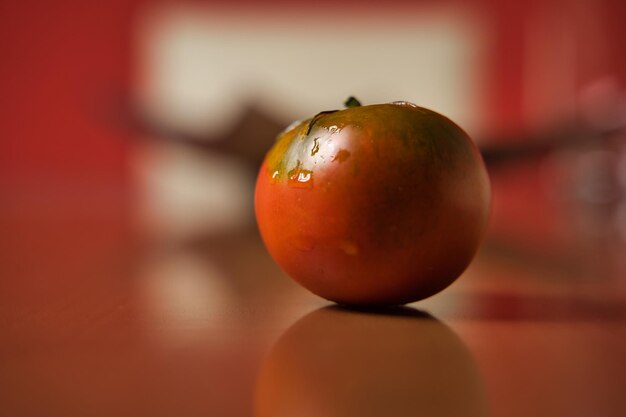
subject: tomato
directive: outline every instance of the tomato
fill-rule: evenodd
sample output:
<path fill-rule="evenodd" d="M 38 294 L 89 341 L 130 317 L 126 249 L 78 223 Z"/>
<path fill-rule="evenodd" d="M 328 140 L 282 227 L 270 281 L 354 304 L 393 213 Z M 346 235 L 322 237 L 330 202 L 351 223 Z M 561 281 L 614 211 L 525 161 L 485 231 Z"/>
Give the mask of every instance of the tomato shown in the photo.
<path fill-rule="evenodd" d="M 271 256 L 296 281 L 317 295 L 339 303 L 361 305 L 383 305 L 408 303 L 428 297 L 447 287 L 464 271 L 477 251 L 487 224 L 490 202 L 489 180 L 479 151 L 467 134 L 449 119 L 433 111 L 405 102 L 352 107 L 339 111 L 323 112 L 310 119 L 295 123 L 282 133 L 266 156 L 258 174 L 255 193 L 255 211 L 260 233 Z"/>
<path fill-rule="evenodd" d="M 468 349 L 457 335 L 441 322 L 415 311 L 397 312 L 390 314 L 368 314 L 339 308 L 335 306 L 314 311 L 292 325 L 278 340 L 263 362 L 256 383 L 254 407 L 256 417 L 330 416 L 455 416 L 476 417 L 488 415 L 483 383 L 476 365 Z"/>

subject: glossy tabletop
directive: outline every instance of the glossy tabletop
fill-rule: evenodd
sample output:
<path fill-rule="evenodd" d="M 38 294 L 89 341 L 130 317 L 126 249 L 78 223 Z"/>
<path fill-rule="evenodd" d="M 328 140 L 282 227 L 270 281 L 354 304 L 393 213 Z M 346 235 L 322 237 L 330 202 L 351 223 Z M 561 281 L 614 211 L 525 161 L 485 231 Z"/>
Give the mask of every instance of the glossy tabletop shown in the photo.
<path fill-rule="evenodd" d="M 311 294 L 288 279 L 269 258 L 252 224 L 217 236 L 200 237 L 186 241 L 140 238 L 122 221 L 124 214 L 112 197 L 90 202 L 68 200 L 41 210 L 40 200 L 25 196 L 3 205 L 0 304 L 0 416 L 214 416 L 219 417 L 344 416 L 491 416 L 498 417 L 567 416 L 611 417 L 626 415 L 626 281 L 591 262 L 588 269 L 535 261 L 507 251 L 488 241 L 466 273 L 443 293 L 409 306 L 375 311 L 344 309 Z"/>

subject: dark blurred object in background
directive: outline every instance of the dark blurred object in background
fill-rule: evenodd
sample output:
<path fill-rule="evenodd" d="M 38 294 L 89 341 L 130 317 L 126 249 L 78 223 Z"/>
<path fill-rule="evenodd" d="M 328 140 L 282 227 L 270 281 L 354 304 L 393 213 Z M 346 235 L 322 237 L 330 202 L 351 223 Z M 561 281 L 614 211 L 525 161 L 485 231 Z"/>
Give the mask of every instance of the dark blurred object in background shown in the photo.
<path fill-rule="evenodd" d="M 3 4 L 0 16 L 0 84 L 3 94 L 0 104 L 0 184 L 4 253 L 13 265 L 37 247 L 53 254 L 98 234 L 97 252 L 113 250 L 119 236 L 148 236 L 152 239 L 181 239 L 254 228 L 251 195 L 256 167 L 278 131 L 292 120 L 337 107 L 349 95 L 357 95 L 366 103 L 405 99 L 441 112 L 463 125 L 484 150 L 494 183 L 494 213 L 490 242 L 552 259 L 592 254 L 615 252 L 620 259 L 624 240 L 624 132 L 626 61 L 623 44 L 626 5 L 618 1 L 498 2 L 494 1 L 393 3 L 380 6 L 333 5 L 332 16 L 325 12 L 330 2 L 319 5 L 271 3 L 261 6 L 245 3 L 118 1 L 101 4 Z"/>

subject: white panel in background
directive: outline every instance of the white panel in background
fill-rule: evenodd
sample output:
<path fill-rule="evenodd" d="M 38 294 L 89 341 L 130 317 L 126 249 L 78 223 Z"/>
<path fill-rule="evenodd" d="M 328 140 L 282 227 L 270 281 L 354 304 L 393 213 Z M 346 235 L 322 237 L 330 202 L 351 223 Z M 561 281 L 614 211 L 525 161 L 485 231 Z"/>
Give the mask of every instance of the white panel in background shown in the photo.
<path fill-rule="evenodd" d="M 422 12 L 385 12 L 383 16 L 330 14 L 312 9 L 308 12 L 273 14 L 260 12 L 255 15 L 211 10 L 205 7 L 188 5 L 153 9 L 146 12 L 138 27 L 139 88 L 137 100 L 143 111 L 160 122 L 181 131 L 198 135 L 217 135 L 236 122 L 244 104 L 254 103 L 270 114 L 288 121 L 310 116 L 321 110 L 340 108 L 347 96 L 356 95 L 364 104 L 405 100 L 442 112 L 471 132 L 479 122 L 482 100 L 479 96 L 483 38 L 471 14 L 456 12 L 452 9 L 426 9 Z"/>
<path fill-rule="evenodd" d="M 421 11 L 386 11 L 382 14 L 329 14 L 320 9 L 284 11 L 280 13 L 217 10 L 206 6 L 187 4 L 176 6 L 152 6 L 143 10 L 137 22 L 135 101 L 143 115 L 156 125 L 197 137 L 218 138 L 237 123 L 247 105 L 257 106 L 259 110 L 284 123 L 313 115 L 322 110 L 341 108 L 344 100 L 353 94 L 365 104 L 406 100 L 444 113 L 471 133 L 479 127 L 483 101 L 480 96 L 484 37 L 477 28 L 483 27 L 472 14 L 449 8 L 428 8 Z M 240 162 L 173 143 L 148 143 L 136 146 L 133 167 L 137 183 L 136 222 L 139 229 L 154 237 L 177 240 L 200 234 L 224 233 L 250 223 L 252 216 L 253 179 Z"/>

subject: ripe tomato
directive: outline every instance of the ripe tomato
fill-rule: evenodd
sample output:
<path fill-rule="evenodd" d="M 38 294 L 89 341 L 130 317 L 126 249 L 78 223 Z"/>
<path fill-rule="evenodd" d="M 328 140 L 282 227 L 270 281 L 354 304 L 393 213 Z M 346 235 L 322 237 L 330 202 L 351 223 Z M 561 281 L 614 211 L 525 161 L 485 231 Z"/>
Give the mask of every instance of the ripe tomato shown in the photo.
<path fill-rule="evenodd" d="M 485 167 L 477 147 L 462 129 L 442 115 L 406 102 L 351 107 L 341 111 L 323 112 L 310 119 L 295 123 L 280 134 L 261 166 L 256 183 L 255 208 L 258 225 L 263 239 L 272 257 L 292 278 L 317 295 L 340 303 L 366 305 L 400 304 L 426 298 L 449 286 L 466 268 L 477 250 L 485 230 L 490 206 L 490 187 Z"/>

